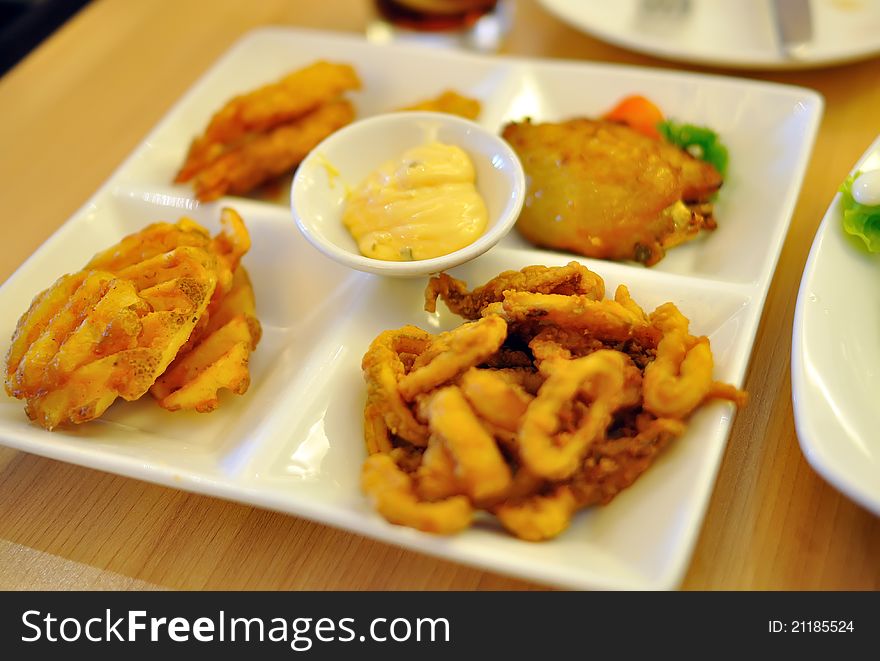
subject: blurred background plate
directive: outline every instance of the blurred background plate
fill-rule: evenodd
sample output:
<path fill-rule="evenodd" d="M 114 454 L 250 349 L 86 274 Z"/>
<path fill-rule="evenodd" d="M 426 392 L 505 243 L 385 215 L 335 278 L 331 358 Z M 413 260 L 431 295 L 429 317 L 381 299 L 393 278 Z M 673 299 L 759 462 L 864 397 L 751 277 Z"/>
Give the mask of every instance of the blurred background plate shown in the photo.
<path fill-rule="evenodd" d="M 725 0 L 618 0 L 613 3 L 584 0 L 539 0 L 545 8 L 582 31 L 621 47 L 671 60 L 744 69 L 791 69 L 820 67 L 867 58 L 880 54 L 880 0 L 743 0 L 736 2 Z"/>

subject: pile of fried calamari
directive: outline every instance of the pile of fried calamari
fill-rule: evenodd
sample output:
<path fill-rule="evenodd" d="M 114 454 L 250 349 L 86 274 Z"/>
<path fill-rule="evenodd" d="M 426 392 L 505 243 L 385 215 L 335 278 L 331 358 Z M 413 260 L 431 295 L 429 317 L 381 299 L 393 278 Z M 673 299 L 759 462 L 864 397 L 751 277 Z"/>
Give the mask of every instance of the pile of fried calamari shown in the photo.
<path fill-rule="evenodd" d="M 193 141 L 183 165 L 175 178 L 176 183 L 192 181 L 198 199 L 204 201 L 214 200 L 226 194 L 245 194 L 270 179 L 292 171 L 309 152 L 325 138 L 354 119 L 354 106 L 341 95 L 347 91 L 359 89 L 362 84 L 351 65 L 319 61 L 287 75 L 279 81 L 232 99 L 214 114 L 203 134 Z"/>
<path fill-rule="evenodd" d="M 671 440 L 681 435 L 692 412 L 709 399 L 725 399 L 743 405 L 747 394 L 712 378 L 713 358 L 707 338 L 690 335 L 688 321 L 671 302 L 646 315 L 621 285 L 612 299 L 606 299 L 602 278 L 574 261 L 563 267 L 534 266 L 506 272 L 470 293 L 464 283 L 444 274 L 431 278 L 426 293 L 426 310 L 433 312 L 439 296 L 452 312 L 472 321 L 435 336 L 413 326 L 383 332 L 373 341 L 362 362 L 368 392 L 365 414 L 365 435 L 368 454 L 362 473 L 362 488 L 387 521 L 435 533 L 454 533 L 469 526 L 476 510 L 489 511 L 510 533 L 527 540 L 548 540 L 565 530 L 576 509 L 607 502 L 637 479 Z"/>
<path fill-rule="evenodd" d="M 65 422 L 80 423 L 98 418 L 118 397 L 131 401 L 150 391 L 160 406 L 172 411 L 186 409 L 209 412 L 217 406 L 219 389 L 225 388 L 242 395 L 250 384 L 248 360 L 261 335 L 251 283 L 240 259 L 250 249 L 250 237 L 240 216 L 228 207 L 221 212 L 222 231 L 215 237 L 195 221 L 184 217 L 175 224 L 155 223 L 93 257 L 81 271 L 60 277 L 51 287 L 36 296 L 27 312 L 19 319 L 5 362 L 5 389 L 10 396 L 25 400 L 28 418 L 50 430 Z"/>

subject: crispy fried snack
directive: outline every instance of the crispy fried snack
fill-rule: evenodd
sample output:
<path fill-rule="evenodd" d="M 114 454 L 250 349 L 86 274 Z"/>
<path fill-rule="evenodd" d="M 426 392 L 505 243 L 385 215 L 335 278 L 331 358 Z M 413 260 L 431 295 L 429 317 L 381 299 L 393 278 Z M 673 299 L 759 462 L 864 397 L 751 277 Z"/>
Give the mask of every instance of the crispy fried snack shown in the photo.
<path fill-rule="evenodd" d="M 435 312 L 437 297 L 441 298 L 450 311 L 466 319 L 479 319 L 490 304 L 504 301 L 504 293 L 510 291 L 566 295 L 581 294 L 595 300 L 601 300 L 604 296 L 604 283 L 601 278 L 578 263 L 573 261 L 563 267 L 530 266 L 518 271 L 506 271 L 471 292 L 463 281 L 454 278 L 445 273 L 441 273 L 431 278 L 425 292 L 425 310 Z"/>
<path fill-rule="evenodd" d="M 65 421 L 80 423 L 99 417 L 118 396 L 130 401 L 139 398 L 165 369 L 186 341 L 208 304 L 216 286 L 216 257 L 199 248 L 183 246 L 121 270 L 116 274 L 103 271 L 89 271 L 80 286 L 61 309 L 41 306 L 28 312 L 19 323 L 16 335 L 28 328 L 43 328 L 18 361 L 11 351 L 7 359 L 7 392 L 27 401 L 26 412 L 31 419 L 50 431 Z M 56 285 L 37 300 L 57 299 Z"/>
<path fill-rule="evenodd" d="M 667 249 L 696 237 L 702 229 L 712 229 L 716 226 L 709 198 L 722 184 L 722 177 L 713 166 L 662 140 L 651 139 L 627 126 L 603 120 L 573 119 L 565 122 L 534 124 L 529 121 L 507 124 L 502 133 L 520 157 L 529 181 L 526 202 L 516 226 L 525 238 L 538 245 L 571 251 L 590 257 L 620 260 L 633 260 L 651 265 L 662 259 Z"/>
<path fill-rule="evenodd" d="M 468 119 L 475 120 L 479 117 L 481 110 L 481 103 L 477 100 L 460 94 L 453 90 L 447 90 L 436 97 L 428 99 L 400 109 L 406 111 L 428 111 L 439 112 L 456 115 Z"/>
<path fill-rule="evenodd" d="M 213 200 L 227 193 L 244 194 L 269 179 L 294 169 L 310 150 L 331 133 L 351 121 L 355 115 L 351 104 L 339 98 L 344 92 L 359 89 L 361 82 L 351 65 L 319 61 L 289 74 L 279 81 L 232 99 L 213 116 L 203 135 L 193 141 L 183 165 L 175 178 L 175 183 L 184 183 L 194 179 L 197 197 L 203 201 Z"/>
<path fill-rule="evenodd" d="M 369 458 L 363 470 L 363 487 L 387 521 L 437 533 L 456 532 L 468 526 L 474 510 L 488 511 L 512 534 L 530 541 L 551 539 L 565 530 L 578 509 L 608 502 L 646 471 L 663 449 L 685 431 L 688 417 L 709 399 L 724 399 L 743 406 L 746 394 L 731 385 L 712 381 L 712 359 L 708 338 L 689 335 L 688 321 L 671 302 L 648 314 L 633 300 L 626 286 L 618 287 L 613 300 L 605 299 L 603 279 L 574 262 L 562 268 L 533 267 L 507 272 L 469 293 L 465 284 L 443 274 L 431 279 L 426 290 L 426 309 L 434 312 L 438 296 L 465 319 L 479 319 L 435 336 L 412 326 L 382 333 L 373 343 L 362 361 L 369 392 L 365 409 L 365 437 Z"/>
<path fill-rule="evenodd" d="M 259 323 L 254 315 L 253 293 L 239 260 L 251 243 L 241 218 L 229 208 L 222 211 L 223 232 L 212 239 L 206 229 L 186 217 L 175 224 L 155 223 L 94 256 L 82 271 L 62 277 L 37 297 L 19 321 L 6 357 L 5 388 L 9 395 L 25 400 L 28 417 L 50 431 L 64 422 L 81 423 L 97 418 L 119 397 L 133 401 L 146 393 L 173 361 L 187 364 L 169 375 L 176 385 L 186 386 L 184 404 L 196 400 L 192 407 L 207 410 L 207 381 L 243 391 L 248 381 L 247 357 L 259 338 Z M 244 359 L 217 358 L 219 349 L 231 350 L 241 336 L 247 337 Z M 197 329 L 205 341 L 191 345 L 200 351 L 184 351 Z M 176 360 L 183 352 L 195 357 Z"/>
<path fill-rule="evenodd" d="M 261 327 L 256 315 L 254 293 L 247 273 L 243 266 L 237 266 L 231 288 L 208 318 L 208 322 L 201 330 L 199 339 L 190 346 L 181 349 L 174 361 L 149 390 L 162 407 L 172 411 L 184 409 L 205 412 L 213 411 L 218 406 L 218 390 L 226 388 L 236 394 L 244 394 L 250 384 L 249 357 L 261 338 Z"/>
<path fill-rule="evenodd" d="M 267 180 L 293 170 L 317 144 L 327 136 L 351 122 L 355 115 L 353 106 L 345 99 L 330 102 L 291 122 L 257 135 L 237 146 L 229 148 L 219 157 L 208 164 L 194 176 L 194 185 L 197 197 L 202 201 L 211 201 L 227 194 L 245 194 Z"/>

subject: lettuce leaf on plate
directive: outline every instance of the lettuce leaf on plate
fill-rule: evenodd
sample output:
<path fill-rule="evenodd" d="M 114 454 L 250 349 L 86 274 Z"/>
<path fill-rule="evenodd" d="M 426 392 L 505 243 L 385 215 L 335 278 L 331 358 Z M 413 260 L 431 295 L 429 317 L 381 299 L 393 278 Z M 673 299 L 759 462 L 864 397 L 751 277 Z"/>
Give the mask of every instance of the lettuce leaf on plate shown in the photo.
<path fill-rule="evenodd" d="M 724 177 L 726 173 L 728 162 L 728 151 L 726 147 L 721 141 L 717 133 L 708 128 L 686 123 L 679 123 L 668 120 L 660 123 L 657 127 L 663 137 L 669 142 L 687 151 L 696 157 L 709 163 Z"/>
<path fill-rule="evenodd" d="M 839 189 L 842 194 L 843 228 L 848 234 L 859 237 L 863 240 L 868 251 L 873 253 L 880 252 L 880 206 L 868 206 L 860 204 L 853 198 L 851 189 L 854 181 L 861 173 L 860 171 L 848 176 Z"/>

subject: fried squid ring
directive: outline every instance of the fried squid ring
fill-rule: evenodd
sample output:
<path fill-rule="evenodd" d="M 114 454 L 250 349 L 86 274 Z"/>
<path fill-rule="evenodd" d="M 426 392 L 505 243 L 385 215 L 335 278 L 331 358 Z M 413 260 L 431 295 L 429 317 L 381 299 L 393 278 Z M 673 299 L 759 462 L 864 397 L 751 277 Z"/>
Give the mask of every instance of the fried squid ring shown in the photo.
<path fill-rule="evenodd" d="M 571 489 L 565 485 L 560 485 L 547 495 L 536 495 L 517 501 L 508 501 L 492 510 L 504 528 L 520 538 L 529 541 L 542 541 L 556 537 L 568 527 L 572 517 L 577 508 L 577 501 Z"/>
<path fill-rule="evenodd" d="M 533 397 L 527 393 L 519 386 L 510 382 L 493 370 L 483 370 L 474 368 L 467 371 L 462 377 L 460 387 L 471 406 L 482 419 L 501 429 L 514 433 L 518 430 L 520 421 Z"/>
<path fill-rule="evenodd" d="M 436 502 L 424 502 L 419 499 L 414 488 L 413 479 L 396 465 L 391 456 L 382 453 L 369 456 L 362 467 L 361 482 L 362 490 L 373 502 L 375 509 L 390 523 L 412 527 L 425 532 L 440 534 L 453 534 L 470 526 L 474 510 L 465 496 L 455 496 Z"/>
<path fill-rule="evenodd" d="M 426 425 L 418 421 L 402 398 L 397 385 L 407 371 L 400 354 L 419 354 L 426 349 L 431 338 L 430 334 L 414 326 L 405 326 L 398 330 L 384 331 L 373 342 L 363 358 L 362 367 L 367 387 L 367 404 L 365 412 L 365 431 L 370 437 L 367 441 L 368 449 L 386 447 L 382 437 L 383 432 L 376 422 L 376 416 L 380 413 L 388 430 L 415 445 L 426 446 L 428 439 L 428 429 Z"/>
<path fill-rule="evenodd" d="M 512 479 L 511 471 L 493 438 L 482 425 L 459 388 L 454 385 L 438 390 L 431 399 L 428 406 L 429 426 L 432 434 L 441 440 L 455 463 L 457 476 L 466 492 L 473 500 L 478 502 L 490 500 L 504 494 L 510 486 Z"/>
<path fill-rule="evenodd" d="M 422 460 L 416 472 L 417 492 L 422 499 L 429 501 L 441 500 L 451 496 L 463 494 L 465 490 L 456 474 L 456 466 L 455 461 L 441 438 L 433 434 L 429 439 L 428 445 L 422 456 Z"/>
<path fill-rule="evenodd" d="M 467 288 L 466 283 L 443 273 L 431 278 L 425 292 L 425 310 L 435 313 L 437 297 L 441 297 L 450 311 L 466 319 L 479 319 L 484 309 L 490 304 L 503 301 L 505 291 L 520 291 L 537 293 L 567 295 L 583 295 L 595 300 L 601 300 L 604 296 L 604 281 L 596 274 L 580 264 L 573 261 L 562 267 L 530 266 L 518 271 L 506 271 L 471 292 Z"/>
<path fill-rule="evenodd" d="M 502 316 L 509 322 L 537 322 L 543 325 L 553 325 L 589 331 L 590 335 L 599 340 L 604 341 L 620 342 L 635 338 L 644 343 L 655 344 L 658 333 L 654 327 L 643 319 L 629 307 L 613 300 L 595 300 L 585 295 L 569 296 L 523 292 L 506 292 L 502 304 L 503 312 Z"/>
<path fill-rule="evenodd" d="M 424 393 L 450 380 L 464 371 L 479 364 L 498 351 L 507 336 L 507 325 L 504 320 L 498 317 L 487 317 L 475 322 L 468 323 L 433 338 L 427 348 L 415 360 L 412 371 L 399 381 L 399 391 L 405 400 L 411 401 L 419 394 Z"/>
<path fill-rule="evenodd" d="M 659 344 L 655 360 L 646 367 L 644 375 L 644 408 L 659 417 L 684 419 L 707 398 L 712 384 L 713 358 L 708 339 L 704 337 L 696 338 L 688 333 L 688 321 L 672 303 L 665 303 L 652 314 L 652 321 L 664 334 Z"/>
<path fill-rule="evenodd" d="M 554 360 L 568 360 L 588 355 L 598 350 L 605 348 L 602 342 L 584 331 L 555 326 L 548 326 L 540 330 L 529 342 L 529 346 L 539 370 L 548 370 Z"/>
<path fill-rule="evenodd" d="M 603 437 L 615 411 L 623 407 L 636 405 L 639 400 L 640 373 L 625 354 L 609 350 L 601 350 L 580 359 L 558 362 L 523 417 L 518 437 L 520 456 L 525 466 L 539 476 L 554 480 L 563 480 L 574 473 L 592 443 Z M 562 410 L 574 402 L 579 395 L 585 395 L 590 402 L 573 433 L 563 431 Z"/>

